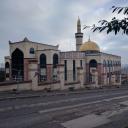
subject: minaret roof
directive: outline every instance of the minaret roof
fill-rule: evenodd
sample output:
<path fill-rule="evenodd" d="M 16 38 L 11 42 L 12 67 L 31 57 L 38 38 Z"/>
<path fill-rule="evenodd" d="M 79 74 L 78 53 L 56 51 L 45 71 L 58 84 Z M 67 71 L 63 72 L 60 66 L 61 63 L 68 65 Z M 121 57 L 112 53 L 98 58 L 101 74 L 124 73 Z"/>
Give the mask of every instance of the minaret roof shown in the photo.
<path fill-rule="evenodd" d="M 88 42 L 92 41 L 90 40 L 90 36 L 89 34 Z"/>
<path fill-rule="evenodd" d="M 78 16 L 77 25 L 77 33 L 81 33 L 81 25 L 80 18 Z"/>
<path fill-rule="evenodd" d="M 77 25 L 81 25 L 80 19 L 78 15 Z"/>

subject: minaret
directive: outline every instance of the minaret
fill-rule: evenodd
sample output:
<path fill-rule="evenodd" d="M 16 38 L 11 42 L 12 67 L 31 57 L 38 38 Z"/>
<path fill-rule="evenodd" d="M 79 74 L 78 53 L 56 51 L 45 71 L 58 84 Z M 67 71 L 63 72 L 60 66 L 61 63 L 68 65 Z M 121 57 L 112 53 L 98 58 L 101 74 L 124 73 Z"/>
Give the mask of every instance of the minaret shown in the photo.
<path fill-rule="evenodd" d="M 76 43 L 76 51 L 79 51 L 81 44 L 82 46 L 83 38 L 83 33 L 81 33 L 81 23 L 79 18 L 78 16 L 77 25 L 77 33 L 75 33 Z"/>

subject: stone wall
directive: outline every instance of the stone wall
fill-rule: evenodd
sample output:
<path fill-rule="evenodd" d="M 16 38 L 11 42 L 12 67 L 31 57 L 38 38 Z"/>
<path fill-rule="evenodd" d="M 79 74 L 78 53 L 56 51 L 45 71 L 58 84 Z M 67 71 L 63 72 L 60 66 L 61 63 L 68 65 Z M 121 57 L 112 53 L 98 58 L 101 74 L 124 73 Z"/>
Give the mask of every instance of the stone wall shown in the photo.
<path fill-rule="evenodd" d="M 0 91 L 10 91 L 14 90 L 14 89 L 19 91 L 26 90 L 32 90 L 32 81 L 26 81 L 24 82 L 1 82 L 0 85 Z"/>

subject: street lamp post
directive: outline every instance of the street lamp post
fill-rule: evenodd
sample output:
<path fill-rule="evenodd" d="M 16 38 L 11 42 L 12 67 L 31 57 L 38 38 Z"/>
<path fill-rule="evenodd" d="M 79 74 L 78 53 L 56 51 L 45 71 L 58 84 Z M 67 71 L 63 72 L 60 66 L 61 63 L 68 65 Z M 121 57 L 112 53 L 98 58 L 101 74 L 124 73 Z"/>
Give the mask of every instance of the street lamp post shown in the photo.
<path fill-rule="evenodd" d="M 12 70 L 17 72 L 17 76 L 15 77 L 16 83 L 17 81 L 16 89 L 17 93 L 19 90 L 19 86 L 20 76 L 21 70 L 18 70 L 14 68 L 12 68 Z"/>

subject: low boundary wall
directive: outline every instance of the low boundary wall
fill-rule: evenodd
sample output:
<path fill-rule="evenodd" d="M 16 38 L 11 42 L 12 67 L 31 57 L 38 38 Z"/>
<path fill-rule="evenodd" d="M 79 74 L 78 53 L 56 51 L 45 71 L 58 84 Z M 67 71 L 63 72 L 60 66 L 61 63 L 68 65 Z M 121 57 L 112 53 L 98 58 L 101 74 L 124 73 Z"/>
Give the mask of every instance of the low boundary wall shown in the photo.
<path fill-rule="evenodd" d="M 23 90 L 32 90 L 32 81 L 28 81 L 20 82 L 8 81 L 10 82 L 0 82 L 0 91 L 11 91 L 15 89 L 20 91 Z"/>

